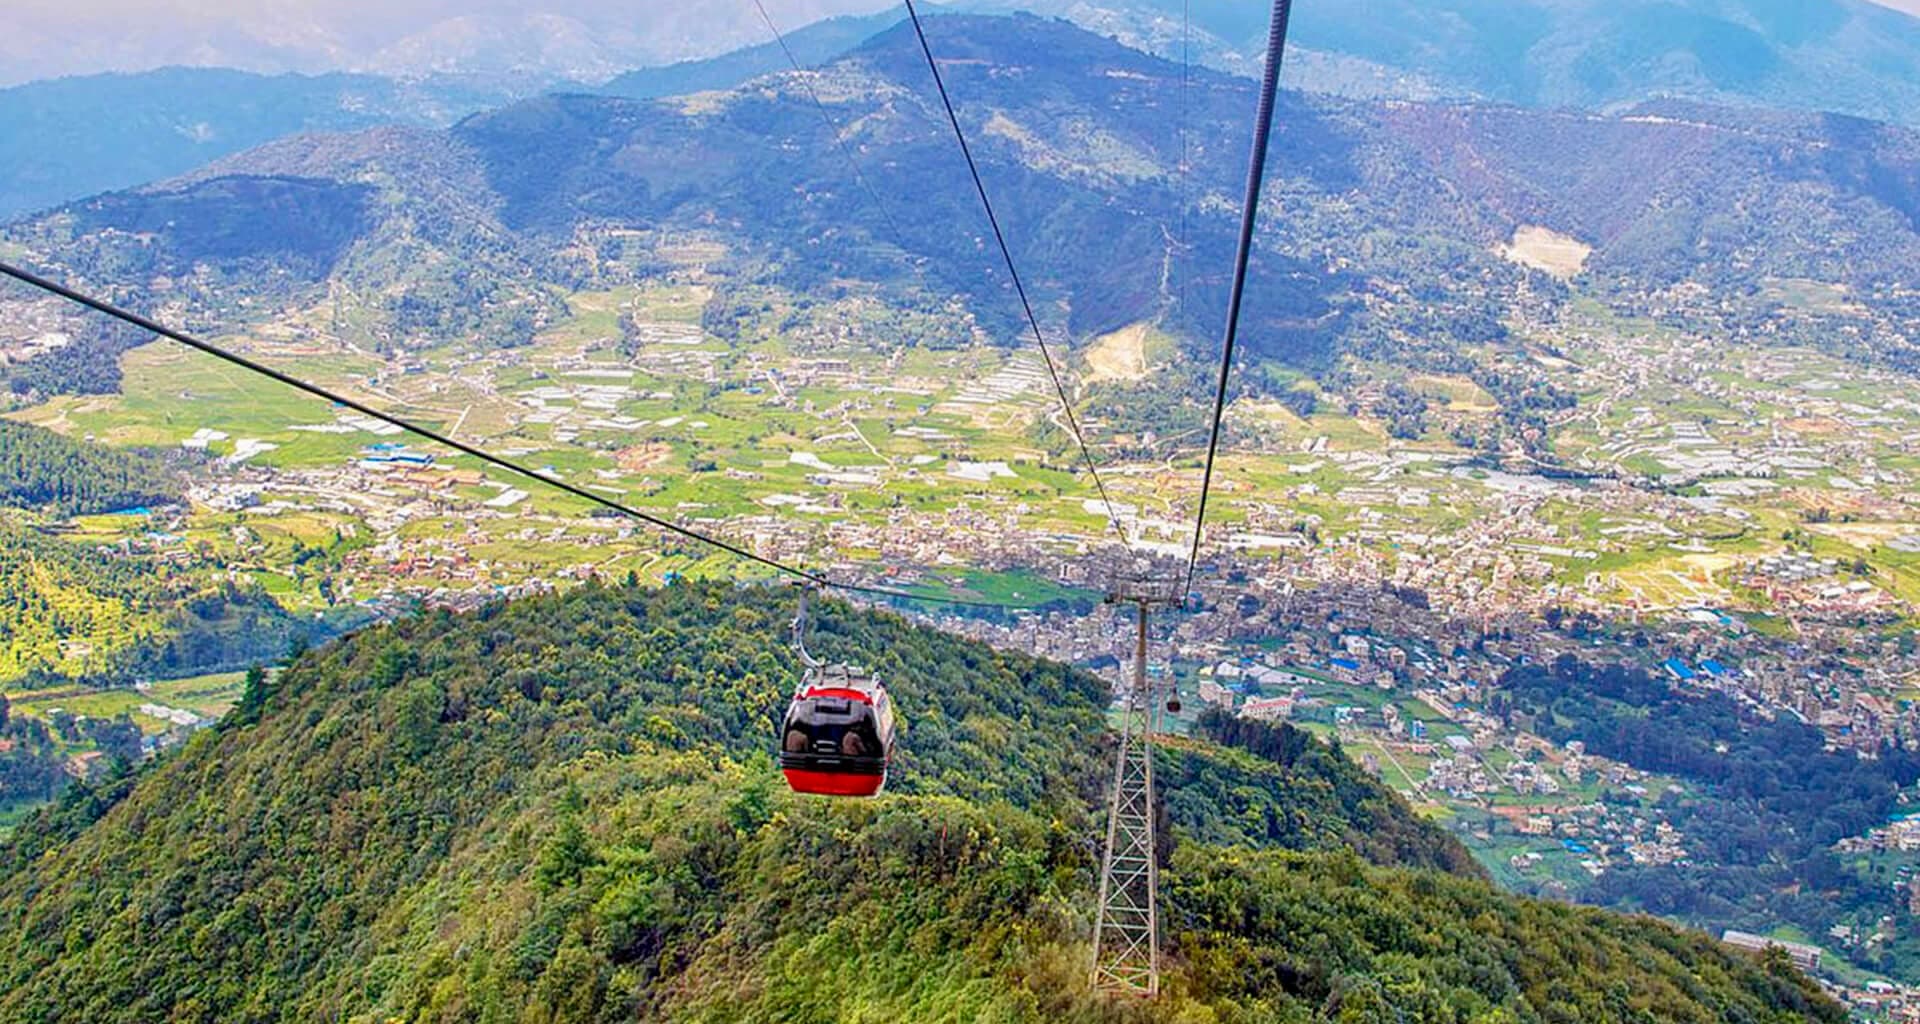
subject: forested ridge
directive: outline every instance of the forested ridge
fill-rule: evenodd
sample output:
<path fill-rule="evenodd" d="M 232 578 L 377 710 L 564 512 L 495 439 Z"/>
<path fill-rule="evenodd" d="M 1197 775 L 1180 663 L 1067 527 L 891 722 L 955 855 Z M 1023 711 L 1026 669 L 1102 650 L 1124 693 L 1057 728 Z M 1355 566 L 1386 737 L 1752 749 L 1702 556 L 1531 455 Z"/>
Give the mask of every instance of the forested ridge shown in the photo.
<path fill-rule="evenodd" d="M 160 458 L 76 440 L 38 426 L 0 419 L 0 505 L 48 510 L 63 515 L 106 512 L 179 499 L 181 483 L 176 475 Z"/>
<path fill-rule="evenodd" d="M 1916 919 L 1903 888 L 1890 887 L 1886 878 L 1850 872 L 1832 848 L 1838 839 L 1862 834 L 1906 809 L 1901 793 L 1920 780 L 1920 757 L 1892 743 L 1868 759 L 1846 750 L 1829 750 L 1821 729 L 1788 715 L 1762 718 L 1728 695 L 1683 693 L 1637 667 L 1589 665 L 1565 654 L 1552 664 L 1517 667 L 1504 677 L 1494 707 L 1528 717 L 1537 733 L 1557 742 L 1582 741 L 1589 752 L 1685 780 L 1690 792 L 1668 792 L 1657 810 L 1683 834 L 1689 847 L 1707 851 L 1704 863 L 1621 864 L 1597 880 L 1580 898 L 1696 921 L 1707 927 L 1765 930 L 1785 919 L 1813 936 L 1856 921 L 1894 920 L 1905 937 Z M 1888 949 L 1848 951 L 1865 966 L 1887 971 L 1896 963 Z"/>
<path fill-rule="evenodd" d="M 824 656 L 861 659 L 888 679 L 904 719 L 898 775 L 881 800 L 830 802 L 788 795 L 765 748 L 794 676 L 784 636 L 789 594 L 686 584 L 662 590 L 593 587 L 457 615 L 434 611 L 309 652 L 271 683 L 257 682 L 226 722 L 140 772 L 71 791 L 0 846 L 0 1020 L 973 1021 L 1731 1021 L 1844 1020 L 1843 1014 L 1782 962 L 1759 963 L 1661 923 L 1509 897 L 1475 877 L 1390 862 L 1450 865 L 1459 848 L 1328 747 L 1292 730 L 1220 735 L 1239 749 L 1183 742 L 1170 755 L 1164 923 L 1170 946 L 1168 996 L 1153 1004 L 1105 1003 L 1086 990 L 1088 914 L 1107 756 L 1103 685 L 1092 676 L 833 604 L 822 613 L 814 644 Z M 1398 837 L 1361 848 L 1378 866 L 1344 847 L 1361 831 Z"/>
<path fill-rule="evenodd" d="M 24 362 L 0 366 L 0 401 L 10 400 L 29 404 L 57 394 L 90 395 L 119 393 L 123 380 L 121 355 L 152 340 L 154 336 L 116 321 L 100 319 L 78 319 L 67 326 L 72 338 L 67 344 L 42 353 Z"/>
<path fill-rule="evenodd" d="M 1196 732 L 1210 742 L 1187 742 L 1169 738 L 1159 772 L 1171 821 L 1187 835 L 1213 844 L 1294 849 L 1332 848 L 1353 850 L 1375 864 L 1433 868 L 1476 879 L 1485 874 L 1465 847 L 1415 814 L 1404 798 L 1363 771 L 1341 751 L 1288 724 L 1242 720 L 1214 707 L 1199 716 Z"/>

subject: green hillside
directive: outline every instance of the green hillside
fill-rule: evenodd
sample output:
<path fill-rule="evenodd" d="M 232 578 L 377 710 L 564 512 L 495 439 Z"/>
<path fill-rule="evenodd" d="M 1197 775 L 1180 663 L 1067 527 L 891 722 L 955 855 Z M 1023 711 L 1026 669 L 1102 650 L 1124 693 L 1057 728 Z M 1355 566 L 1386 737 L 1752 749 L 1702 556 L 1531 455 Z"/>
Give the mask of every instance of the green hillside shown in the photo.
<path fill-rule="evenodd" d="M 779 591 L 690 586 L 660 590 L 591 588 L 455 616 L 435 612 L 311 652 L 212 731 L 139 775 L 75 790 L 0 847 L 0 1020 L 689 1021 L 1844 1020 L 1783 964 L 1758 965 L 1663 924 L 1507 897 L 1475 877 L 1367 863 L 1342 847 L 1357 825 L 1396 838 L 1367 852 L 1419 864 L 1466 864 L 1464 852 L 1344 759 L 1300 735 L 1228 736 L 1240 751 L 1186 743 L 1169 761 L 1176 843 L 1165 879 L 1170 994 L 1155 1004 L 1104 1004 L 1085 988 L 1087 914 L 1106 749 L 1102 684 L 1087 675 L 840 606 L 827 609 L 816 644 L 829 657 L 860 657 L 889 679 L 903 714 L 903 755 L 890 794 L 872 802 L 826 802 L 787 795 L 764 748 L 792 677 L 781 635 L 790 601 Z M 1232 805 L 1242 809 L 1226 832 L 1198 827 Z M 1310 827 L 1271 829 L 1262 806 Z"/>
<path fill-rule="evenodd" d="M 126 685 L 139 678 L 166 678 L 245 666 L 281 656 L 297 638 L 336 635 L 338 628 L 292 617 L 261 589 L 215 576 L 203 562 L 181 566 L 143 556 L 127 556 L 0 520 L 0 685 L 32 688 L 83 682 L 102 685 Z"/>

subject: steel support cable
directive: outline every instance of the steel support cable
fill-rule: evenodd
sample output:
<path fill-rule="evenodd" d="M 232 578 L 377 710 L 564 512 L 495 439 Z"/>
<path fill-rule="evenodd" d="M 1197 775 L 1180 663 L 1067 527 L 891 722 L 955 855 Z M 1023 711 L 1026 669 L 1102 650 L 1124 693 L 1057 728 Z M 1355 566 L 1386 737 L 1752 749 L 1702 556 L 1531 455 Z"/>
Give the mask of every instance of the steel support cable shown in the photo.
<path fill-rule="evenodd" d="M 839 127 L 807 77 L 806 71 L 789 46 L 784 35 L 770 16 L 762 0 L 753 0 L 755 7 L 822 119 L 828 127 L 831 137 L 847 162 L 855 180 L 866 193 L 879 216 L 885 221 L 890 232 L 903 253 L 908 253 L 904 243 L 906 236 L 877 191 L 866 178 L 854 153 L 841 136 Z"/>
<path fill-rule="evenodd" d="M 1080 450 L 1100 498 L 1107 510 L 1111 527 L 1124 544 L 1127 539 L 1076 417 L 1062 378 L 1041 330 L 966 137 L 929 44 L 913 0 L 904 0 L 921 48 L 979 197 L 1035 341 L 1044 358 L 1070 432 Z"/>
<path fill-rule="evenodd" d="M 1269 40 L 1257 110 L 1223 346 L 1206 460 L 1183 596 L 1191 591 L 1201 546 L 1209 491 L 1217 454 L 1260 195 L 1263 183 L 1272 119 L 1290 15 L 1291 0 L 1274 0 Z"/>
<path fill-rule="evenodd" d="M 842 582 L 762 556 L 737 545 L 663 519 L 545 473 L 301 379 L 1 260 L 0 274 L 186 346 L 240 368 L 352 410 L 477 459 L 488 464 L 538 482 L 691 541 L 695 541 L 812 584 L 847 592 L 927 603 L 1014 611 L 1031 609 L 997 603 L 925 596 L 887 588 Z"/>
<path fill-rule="evenodd" d="M 1190 49 L 1190 12 L 1191 0 L 1183 0 L 1183 20 L 1181 53 L 1182 65 L 1178 122 L 1179 175 L 1176 199 L 1178 206 L 1178 234 L 1174 251 L 1176 260 L 1187 250 L 1189 236 L 1189 199 L 1191 192 L 1191 180 L 1189 142 L 1189 123 L 1191 116 L 1190 83 L 1191 72 Z M 1178 315 L 1184 317 L 1188 296 L 1190 274 L 1181 271 L 1177 305 Z"/>

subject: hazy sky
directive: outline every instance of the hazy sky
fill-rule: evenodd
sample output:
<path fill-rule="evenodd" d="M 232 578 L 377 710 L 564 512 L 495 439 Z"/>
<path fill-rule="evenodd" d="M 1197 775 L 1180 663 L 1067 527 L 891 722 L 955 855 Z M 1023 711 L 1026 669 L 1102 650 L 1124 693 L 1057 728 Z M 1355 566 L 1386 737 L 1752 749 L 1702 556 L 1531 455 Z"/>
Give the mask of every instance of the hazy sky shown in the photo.
<path fill-rule="evenodd" d="M 165 64 L 216 64 L 259 70 L 411 69 L 482 52 L 526 65 L 602 68 L 609 74 L 634 65 L 709 55 L 766 38 L 749 0 L 295 0 L 5 0 L 7 30 L 0 33 L 0 85 L 57 75 L 148 68 Z M 766 0 L 783 27 L 795 27 L 831 14 L 870 12 L 897 5 L 899 0 Z M 1920 0 L 1872 0 L 1919 16 Z M 542 21 L 539 31 L 525 30 L 528 19 Z M 1200 0 L 1205 2 L 1254 2 L 1258 0 Z"/>
<path fill-rule="evenodd" d="M 464 17 L 517 16 L 529 10 L 572 17 L 590 25 L 624 24 L 634 28 L 671 34 L 689 28 L 741 22 L 755 14 L 748 0 L 558 0 L 529 3 L 524 0 L 7 0 L 9 26 L 49 37 L 102 32 L 136 46 L 141 36 L 157 29 L 164 36 L 219 35 L 238 28 L 271 41 L 277 36 L 296 45 L 327 38 L 347 45 L 376 47 L 445 20 Z M 777 0 L 768 6 L 800 23 L 843 10 L 876 10 L 888 0 Z"/>
<path fill-rule="evenodd" d="M 765 38 L 750 0 L 358 0 L 5 0 L 7 30 L 0 34 L 0 84 L 64 74 L 148 68 L 162 64 L 224 64 L 258 70 L 315 70 L 377 66 L 413 53 L 445 54 L 480 47 L 602 52 L 624 65 L 708 55 Z M 768 0 L 783 26 L 798 26 L 831 14 L 872 12 L 890 5 L 890 0 Z M 560 31 L 516 32 L 514 27 L 535 18 Z"/>

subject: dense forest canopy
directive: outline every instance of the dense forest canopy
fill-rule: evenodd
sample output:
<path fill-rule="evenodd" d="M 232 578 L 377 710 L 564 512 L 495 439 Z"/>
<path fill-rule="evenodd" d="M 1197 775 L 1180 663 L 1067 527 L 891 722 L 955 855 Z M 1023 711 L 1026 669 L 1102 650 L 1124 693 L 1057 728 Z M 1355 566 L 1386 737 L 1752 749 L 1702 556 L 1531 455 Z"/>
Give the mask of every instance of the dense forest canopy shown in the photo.
<path fill-rule="evenodd" d="M 182 485 L 176 473 L 159 458 L 76 440 L 38 426 L 0 419 L 0 505 L 47 510 L 63 515 L 105 512 L 178 500 Z"/>
<path fill-rule="evenodd" d="M 124 378 L 120 358 L 126 352 L 154 339 L 151 334 L 103 317 L 80 317 L 69 324 L 70 340 L 64 345 L 39 354 L 26 361 L 0 366 L 0 399 L 30 402 L 61 394 L 86 395 L 119 393 Z"/>
<path fill-rule="evenodd" d="M 1188 743 L 1169 737 L 1159 771 L 1170 821 L 1186 836 L 1214 844 L 1295 849 L 1350 849 L 1375 864 L 1433 868 L 1477 879 L 1485 876 L 1466 848 L 1415 814 L 1402 797 L 1361 769 L 1341 751 L 1292 726 L 1239 719 L 1212 707 L 1197 719 L 1195 734 L 1210 742 Z"/>
<path fill-rule="evenodd" d="M 457 616 L 435 611 L 310 652 L 270 684 L 258 680 L 229 720 L 156 765 L 71 792 L 0 847 L 0 1017 L 81 1015 L 100 1020 L 629 1020 L 1378 1021 L 1842 1020 L 1841 1012 L 1783 963 L 1760 964 L 1656 922 L 1515 899 L 1477 879 L 1429 869 L 1374 867 L 1341 847 L 1362 830 L 1401 837 L 1362 848 L 1370 856 L 1449 865 L 1458 848 L 1328 748 L 1290 729 L 1257 734 L 1212 727 L 1239 750 L 1198 742 L 1172 753 L 1176 793 L 1247 810 L 1236 834 L 1197 838 L 1188 809 L 1168 800 L 1177 843 L 1167 862 L 1168 997 L 1154 1004 L 1112 1004 L 1086 991 L 1088 907 L 1106 765 L 1105 686 L 1092 676 L 833 604 L 822 614 L 815 645 L 825 656 L 865 660 L 889 680 L 904 719 L 896 782 L 881 800 L 832 802 L 788 795 L 765 748 L 796 668 L 782 638 L 787 596 L 771 590 L 689 585 L 660 590 L 588 588 Z M 1295 829 L 1268 823 L 1297 805 L 1315 820 Z"/>

